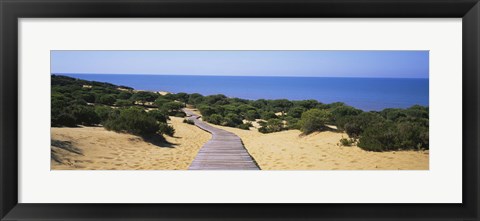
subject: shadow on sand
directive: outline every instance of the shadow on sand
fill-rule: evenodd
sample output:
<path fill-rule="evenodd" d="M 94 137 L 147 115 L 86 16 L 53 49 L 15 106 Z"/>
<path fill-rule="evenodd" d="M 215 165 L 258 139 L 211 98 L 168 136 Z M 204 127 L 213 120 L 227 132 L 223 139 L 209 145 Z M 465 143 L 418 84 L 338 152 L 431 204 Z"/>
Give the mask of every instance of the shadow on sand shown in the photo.
<path fill-rule="evenodd" d="M 150 143 L 161 148 L 174 148 L 179 144 L 172 143 L 167 141 L 162 135 L 156 134 L 155 135 L 147 136 L 143 136 L 142 139 L 146 142 Z"/>

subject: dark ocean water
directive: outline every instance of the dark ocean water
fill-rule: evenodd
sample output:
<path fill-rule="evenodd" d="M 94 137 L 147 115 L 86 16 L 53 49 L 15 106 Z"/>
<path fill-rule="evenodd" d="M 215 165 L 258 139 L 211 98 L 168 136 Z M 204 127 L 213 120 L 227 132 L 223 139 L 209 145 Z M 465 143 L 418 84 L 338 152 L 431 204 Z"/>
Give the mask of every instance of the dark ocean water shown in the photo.
<path fill-rule="evenodd" d="M 315 77 L 255 77 L 233 76 L 190 76 L 156 75 L 131 75 L 99 74 L 62 74 L 64 75 L 87 80 L 105 82 L 132 87 L 139 90 L 144 90 L 195 93 L 199 93 L 204 95 L 223 94 L 227 96 L 248 99 L 287 99 L 292 100 L 315 99 L 323 103 L 342 102 L 366 111 L 373 110 L 381 110 L 385 108 L 406 108 L 416 104 L 425 106 L 429 106 L 429 79 L 373 78 L 337 78 Z"/>

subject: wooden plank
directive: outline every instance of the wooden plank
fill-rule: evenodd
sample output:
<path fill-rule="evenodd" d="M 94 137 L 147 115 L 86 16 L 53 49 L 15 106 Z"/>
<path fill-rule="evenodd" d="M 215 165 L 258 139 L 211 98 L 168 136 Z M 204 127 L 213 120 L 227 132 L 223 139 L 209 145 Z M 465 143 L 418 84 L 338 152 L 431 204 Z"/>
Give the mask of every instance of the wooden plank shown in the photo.
<path fill-rule="evenodd" d="M 187 109 L 182 110 L 189 116 L 189 119 L 193 121 L 196 126 L 212 134 L 212 138 L 201 148 L 191 165 L 189 166 L 189 170 L 258 170 L 260 169 L 254 160 L 245 148 L 240 137 L 233 133 L 214 127 L 203 121 L 199 120 L 200 116 Z"/>

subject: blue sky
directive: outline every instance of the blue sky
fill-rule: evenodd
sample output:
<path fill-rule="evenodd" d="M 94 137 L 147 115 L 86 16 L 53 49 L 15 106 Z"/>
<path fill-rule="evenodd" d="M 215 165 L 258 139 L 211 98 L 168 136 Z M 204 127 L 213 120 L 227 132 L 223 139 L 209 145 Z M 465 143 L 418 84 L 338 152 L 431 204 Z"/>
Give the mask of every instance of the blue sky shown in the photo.
<path fill-rule="evenodd" d="M 320 77 L 358 77 L 381 78 L 429 78 L 429 51 L 424 51 L 51 51 L 51 74 L 142 74 L 165 75 L 210 75 L 233 76 L 297 76 Z"/>

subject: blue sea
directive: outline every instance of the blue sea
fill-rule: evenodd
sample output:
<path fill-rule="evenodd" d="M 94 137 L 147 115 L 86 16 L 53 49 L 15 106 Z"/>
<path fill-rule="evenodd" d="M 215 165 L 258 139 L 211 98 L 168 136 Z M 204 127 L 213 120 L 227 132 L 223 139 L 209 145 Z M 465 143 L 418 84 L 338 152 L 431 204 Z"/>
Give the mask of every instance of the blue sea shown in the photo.
<path fill-rule="evenodd" d="M 429 79 L 381 78 L 342 78 L 320 77 L 262 77 L 240 76 L 189 76 L 167 75 L 134 75 L 112 74 L 61 74 L 68 76 L 88 80 L 110 83 L 127 86 L 140 90 L 144 90 L 195 93 L 199 93 L 203 95 L 222 94 L 231 97 L 236 97 L 246 99 L 284 99 L 295 100 L 314 99 L 323 103 L 342 102 L 365 111 L 376 110 L 381 110 L 385 108 L 406 108 L 416 104 L 425 106 L 429 106 Z"/>

